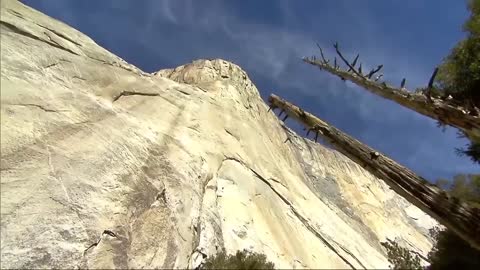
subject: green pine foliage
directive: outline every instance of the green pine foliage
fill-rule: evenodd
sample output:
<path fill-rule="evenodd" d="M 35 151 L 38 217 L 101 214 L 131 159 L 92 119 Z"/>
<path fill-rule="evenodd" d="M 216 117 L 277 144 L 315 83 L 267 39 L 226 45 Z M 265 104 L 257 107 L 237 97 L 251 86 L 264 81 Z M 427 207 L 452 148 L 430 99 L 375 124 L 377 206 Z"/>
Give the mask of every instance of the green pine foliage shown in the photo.
<path fill-rule="evenodd" d="M 447 191 L 450 195 L 458 198 L 466 202 L 470 205 L 474 207 L 480 208 L 480 174 L 461 174 L 454 176 L 453 180 L 449 181 L 445 179 L 441 179 L 437 180 L 435 184 L 439 187 Z"/>
<path fill-rule="evenodd" d="M 465 149 L 456 149 L 457 153 L 458 154 L 462 156 L 466 156 L 470 158 L 473 162 L 480 164 L 480 143 L 471 141 L 470 144 L 467 145 Z"/>
<path fill-rule="evenodd" d="M 470 269 L 480 269 L 480 252 L 472 247 L 450 230 L 441 231 L 436 228 L 431 230 L 431 234 L 437 243 L 428 255 L 430 265 L 427 270 L 459 269 L 465 270 Z"/>
<path fill-rule="evenodd" d="M 440 67 L 437 79 L 442 89 L 450 94 L 457 100 L 468 106 L 470 102 L 480 107 L 480 0 L 470 0 L 468 6 L 470 12 L 470 16 L 463 26 L 464 31 L 467 33 L 467 37 L 455 46 L 449 56 L 446 57 Z"/>
<path fill-rule="evenodd" d="M 385 247 L 387 251 L 388 261 L 391 263 L 390 268 L 393 269 L 423 269 L 421 265 L 419 256 L 409 251 L 409 250 L 398 245 L 398 243 L 390 240 L 380 243 Z"/>
<path fill-rule="evenodd" d="M 470 16 L 463 26 L 463 30 L 467 33 L 467 37 L 456 45 L 450 54 L 444 60 L 438 71 L 437 81 L 445 96 L 452 96 L 455 102 L 467 108 L 473 114 L 478 114 L 474 107 L 480 108 L 480 0 L 470 0 L 468 4 L 468 8 L 470 12 Z M 473 141 L 464 149 L 458 149 L 457 153 L 470 157 L 472 161 L 480 164 L 480 141 Z"/>
<path fill-rule="evenodd" d="M 263 254 L 256 253 L 245 250 L 241 251 L 239 250 L 233 255 L 227 255 L 224 251 L 220 252 L 215 256 L 209 257 L 201 267 L 201 269 L 274 269 L 274 263 L 267 261 L 266 256 Z"/>
<path fill-rule="evenodd" d="M 453 232 L 449 230 L 441 231 L 435 229 L 430 232 L 437 243 L 428 255 L 431 265 L 429 269 L 433 270 L 450 269 L 480 269 L 480 251 L 473 248 L 467 243 Z M 461 199 L 465 202 L 474 207 L 480 208 L 480 174 L 462 174 L 454 177 L 453 181 L 439 180 L 436 184 L 445 189 L 450 195 Z"/>
<path fill-rule="evenodd" d="M 480 251 L 473 248 L 467 243 L 453 232 L 447 229 L 443 231 L 434 228 L 431 232 L 436 244 L 428 256 L 430 264 L 429 269 L 433 270 L 448 269 L 480 269 Z M 446 190 L 449 194 L 462 200 L 473 207 L 480 208 L 480 174 L 461 174 L 455 176 L 452 182 L 444 179 L 437 180 L 437 185 Z"/>
<path fill-rule="evenodd" d="M 457 269 L 480 269 L 480 251 L 473 248 L 467 243 L 453 232 L 447 229 L 442 231 L 435 227 L 429 232 L 436 243 L 432 250 L 428 253 L 428 260 L 431 265 L 425 269 L 432 270 Z M 441 179 L 437 180 L 436 185 L 444 189 L 451 195 L 461 199 L 474 207 L 480 208 L 480 174 L 461 174 L 455 176 L 452 181 Z M 421 269 L 419 258 L 408 250 L 397 245 L 399 244 L 391 242 L 381 244 L 386 248 L 389 261 L 392 269 Z"/>

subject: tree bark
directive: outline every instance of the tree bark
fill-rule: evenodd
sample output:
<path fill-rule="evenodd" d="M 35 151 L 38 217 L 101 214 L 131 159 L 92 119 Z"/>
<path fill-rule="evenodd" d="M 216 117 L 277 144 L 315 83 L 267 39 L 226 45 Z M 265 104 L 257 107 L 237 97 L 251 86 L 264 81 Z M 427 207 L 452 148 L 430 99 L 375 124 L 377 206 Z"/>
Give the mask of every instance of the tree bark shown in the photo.
<path fill-rule="evenodd" d="M 442 123 L 460 129 L 473 141 L 480 143 L 480 115 L 471 115 L 467 109 L 461 106 L 456 106 L 446 101 L 423 94 L 410 92 L 402 88 L 395 88 L 383 82 L 381 84 L 365 75 L 359 73 L 354 69 L 350 72 L 333 67 L 325 61 L 315 60 L 316 59 L 303 58 L 303 61 L 335 75 L 345 80 L 348 80 L 372 93 L 393 101 L 399 104 Z"/>
<path fill-rule="evenodd" d="M 324 138 L 328 141 L 340 152 L 364 168 L 375 176 L 385 181 L 392 189 L 411 203 L 419 208 L 456 233 L 475 248 L 480 250 L 480 209 L 471 207 L 467 204 L 455 198 L 450 196 L 443 190 L 430 183 L 410 170 L 384 155 L 311 114 L 273 94 L 268 98 L 271 108 L 276 109 L 278 108 L 285 112 L 288 117 L 295 119 L 301 123 L 310 131 L 316 133 Z"/>

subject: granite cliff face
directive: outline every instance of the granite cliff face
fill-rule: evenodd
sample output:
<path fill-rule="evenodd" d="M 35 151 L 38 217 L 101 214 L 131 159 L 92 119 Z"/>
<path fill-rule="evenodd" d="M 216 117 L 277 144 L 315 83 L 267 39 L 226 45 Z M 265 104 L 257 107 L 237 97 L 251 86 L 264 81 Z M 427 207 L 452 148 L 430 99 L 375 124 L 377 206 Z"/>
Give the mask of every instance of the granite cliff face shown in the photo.
<path fill-rule="evenodd" d="M 339 153 L 303 138 L 284 126 L 262 101 L 256 88 L 241 67 L 223 60 L 200 60 L 175 68 L 147 74 L 112 54 L 78 31 L 16 1 L 1 1 L 1 268 L 193 268 L 222 248 L 230 252 L 245 248 L 263 253 L 279 268 L 387 268 L 388 264 L 385 252 L 379 243 L 387 238 L 397 241 L 425 256 L 433 244 L 426 233 L 436 222 L 389 189 L 385 184 Z"/>

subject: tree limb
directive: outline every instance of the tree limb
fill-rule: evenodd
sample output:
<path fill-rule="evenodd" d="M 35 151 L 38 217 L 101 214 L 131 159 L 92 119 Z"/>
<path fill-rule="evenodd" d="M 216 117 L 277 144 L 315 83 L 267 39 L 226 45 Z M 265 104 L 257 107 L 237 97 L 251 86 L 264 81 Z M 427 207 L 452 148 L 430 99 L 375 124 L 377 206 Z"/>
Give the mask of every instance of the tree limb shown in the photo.
<path fill-rule="evenodd" d="M 433 101 L 431 97 L 431 89 L 433 88 L 433 84 L 438 71 L 438 67 L 436 67 L 433 72 L 429 80 L 427 88 L 425 93 L 428 100 L 431 102 Z"/>
<path fill-rule="evenodd" d="M 327 64 L 328 64 L 329 60 L 326 60 L 324 56 L 323 51 L 319 44 L 317 42 L 316 44 L 320 51 L 321 57 L 324 63 Z"/>
<path fill-rule="evenodd" d="M 353 66 L 347 61 L 341 53 L 338 46 L 338 43 L 336 43 L 335 42 L 334 47 L 336 51 L 336 52 L 342 60 L 349 68 L 349 70 L 351 70 L 358 76 L 362 78 L 363 78 L 363 76 L 357 72 Z"/>
<path fill-rule="evenodd" d="M 317 130 L 319 134 L 325 138 L 340 152 L 358 164 L 362 164 L 370 173 L 381 179 L 396 192 L 417 207 L 437 220 L 442 224 L 453 231 L 476 249 L 480 250 L 480 209 L 474 208 L 449 195 L 441 189 L 430 183 L 407 168 L 343 132 L 331 125 L 309 113 L 304 111 L 305 116 L 300 117 L 300 108 L 272 94 L 269 98 L 269 103 L 285 110 L 287 115 L 293 118 L 312 130 Z"/>
<path fill-rule="evenodd" d="M 429 89 L 433 88 L 433 85 L 434 81 L 439 69 L 440 68 L 436 67 L 433 72 L 429 80 L 428 87 Z"/>
<path fill-rule="evenodd" d="M 318 61 L 313 61 L 304 57 L 303 61 L 314 66 L 319 66 L 330 73 L 350 81 L 374 94 L 393 101 L 416 112 L 436 120 L 440 120 L 446 124 L 464 131 L 471 140 L 480 142 L 480 116 L 467 114 L 468 109 L 450 104 L 446 101 L 439 99 L 432 99 L 431 103 L 426 96 L 422 94 L 414 94 L 406 89 L 396 88 L 389 85 L 384 82 L 380 83 L 367 78 L 358 76 L 344 70 L 335 69 Z"/>
<path fill-rule="evenodd" d="M 359 57 L 359 54 L 357 54 L 357 55 L 353 61 L 351 65 L 353 68 L 354 68 L 356 64 Z M 348 71 L 351 71 L 352 70 L 350 67 Z"/>
<path fill-rule="evenodd" d="M 372 69 L 368 74 L 367 76 L 370 80 L 371 78 L 371 77 L 383 67 L 383 65 L 378 65 L 376 69 Z"/>

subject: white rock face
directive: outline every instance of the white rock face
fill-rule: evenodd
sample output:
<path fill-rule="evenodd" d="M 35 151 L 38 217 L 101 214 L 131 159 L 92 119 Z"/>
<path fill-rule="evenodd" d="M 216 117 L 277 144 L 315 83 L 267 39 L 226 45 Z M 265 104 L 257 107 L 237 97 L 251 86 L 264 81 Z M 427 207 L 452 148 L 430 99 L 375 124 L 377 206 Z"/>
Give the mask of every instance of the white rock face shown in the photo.
<path fill-rule="evenodd" d="M 147 74 L 105 50 L 80 32 L 16 1 L 1 1 L 1 266 L 7 268 L 196 268 L 204 258 L 224 249 L 231 253 L 243 248 L 263 253 L 279 268 L 387 268 L 389 264 L 380 242 L 395 238 L 424 256 L 433 245 L 426 233 L 436 222 L 389 189 L 385 184 L 339 153 L 297 135 L 283 125 L 267 107 L 246 73 L 234 64 L 221 60 L 201 60 L 173 69 Z"/>

